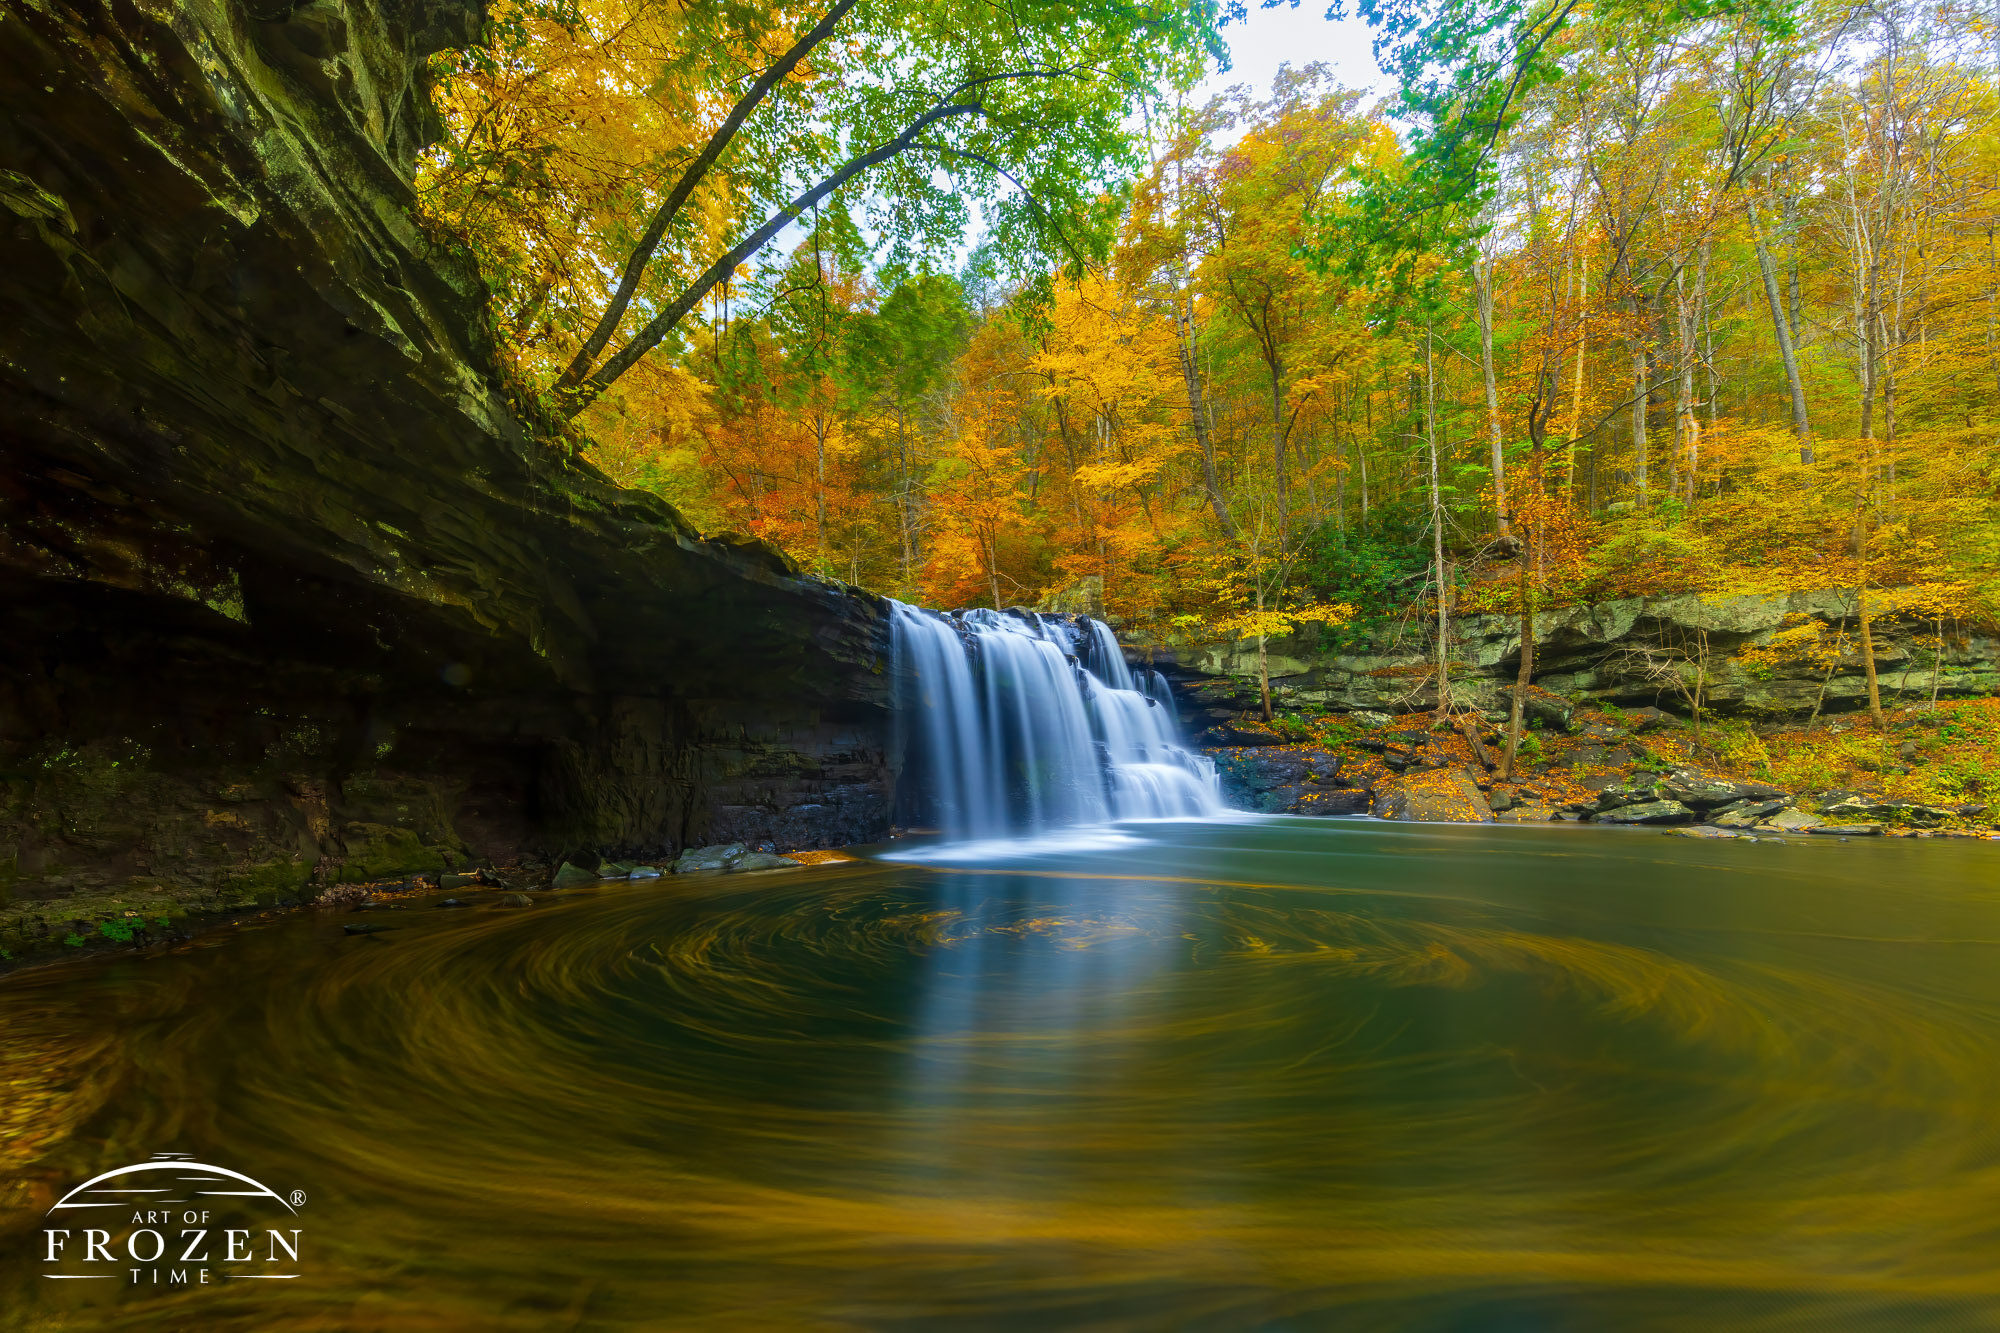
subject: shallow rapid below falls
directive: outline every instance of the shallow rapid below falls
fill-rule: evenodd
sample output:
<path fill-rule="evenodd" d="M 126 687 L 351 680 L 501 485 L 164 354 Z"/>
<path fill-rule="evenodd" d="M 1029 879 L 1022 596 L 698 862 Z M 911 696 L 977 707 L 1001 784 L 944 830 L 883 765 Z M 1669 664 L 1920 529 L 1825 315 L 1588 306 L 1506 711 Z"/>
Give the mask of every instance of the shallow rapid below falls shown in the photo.
<path fill-rule="evenodd" d="M 941 864 L 869 860 L 784 872 L 608 884 L 536 896 L 533 908 L 375 911 L 369 936 L 324 913 L 272 917 L 165 952 L 30 971 L 0 981 L 0 1179 L 0 1310 L 37 1328 L 1214 1328 L 1471 1329 L 1992 1327 L 2000 1320 L 2000 848 L 1960 842 L 1709 842 L 1614 829 L 1415 825 L 1273 818 L 1117 826 L 1101 848 Z M 53 1200 L 95 1173 L 160 1152 L 185 1152 L 306 1195 L 301 1279 L 116 1296 L 39 1279 L 31 1242 Z"/>

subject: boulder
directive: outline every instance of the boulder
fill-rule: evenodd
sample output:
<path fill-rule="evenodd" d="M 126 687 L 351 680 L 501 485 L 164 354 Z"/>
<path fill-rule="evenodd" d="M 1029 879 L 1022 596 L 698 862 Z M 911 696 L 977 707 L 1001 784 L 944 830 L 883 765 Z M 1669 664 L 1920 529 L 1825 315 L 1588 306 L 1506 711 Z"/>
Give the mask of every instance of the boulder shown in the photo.
<path fill-rule="evenodd" d="M 1269 727 L 1259 723 L 1243 723 L 1237 722 L 1216 728 L 1211 734 L 1217 737 L 1215 743 L 1223 745 L 1250 747 L 1277 746 L 1285 744 L 1285 738 Z"/>
<path fill-rule="evenodd" d="M 1658 803 L 1672 799 L 1664 785 L 1650 775 L 1640 775 L 1615 782 L 1599 790 L 1594 809 L 1603 812 L 1634 805 Z"/>
<path fill-rule="evenodd" d="M 1534 804 L 1511 803 L 1504 811 L 1496 810 L 1494 817 L 1495 822 L 1550 822 L 1556 818 L 1555 812 L 1548 805 Z"/>
<path fill-rule="evenodd" d="M 1773 799 L 1761 801 L 1739 801 L 1711 812 L 1711 818 L 1715 826 L 1732 829 L 1749 828 L 1763 822 L 1786 808 L 1785 799 Z"/>
<path fill-rule="evenodd" d="M 1821 813 L 1830 819 L 1850 819 L 1897 824 L 1920 828 L 1939 828 L 1954 814 L 1951 810 L 1908 801 L 1878 800 L 1856 795 L 1828 804 L 1822 804 Z"/>
<path fill-rule="evenodd" d="M 1532 687 L 1525 692 L 1523 705 L 1526 716 L 1549 729 L 1566 732 L 1576 729 L 1575 706 L 1568 701 L 1545 690 Z"/>
<path fill-rule="evenodd" d="M 1320 749 L 1289 748 L 1285 749 L 1244 749 L 1213 753 L 1225 798 L 1235 807 L 1261 813 L 1322 813 L 1302 808 L 1308 796 L 1341 783 L 1343 762 L 1339 755 Z"/>
<path fill-rule="evenodd" d="M 1670 800 L 1653 800 L 1624 805 L 1611 809 L 1600 809 L 1592 818 L 1592 822 L 1627 825 L 1657 825 L 1689 823 L 1694 819 L 1694 812 L 1685 804 Z"/>
<path fill-rule="evenodd" d="M 1694 769 L 1677 769 L 1667 775 L 1662 784 L 1669 797 L 1695 808 L 1714 808 L 1749 800 L 1761 800 L 1786 797 L 1787 793 L 1768 784 L 1735 781 L 1716 777 Z"/>
<path fill-rule="evenodd" d="M 674 863 L 674 873 L 688 873 L 698 871 L 726 870 L 741 858 L 749 854 L 749 850 L 743 843 L 731 843 L 686 850 Z"/>
<path fill-rule="evenodd" d="M 1385 782 L 1376 789 L 1374 814 L 1383 819 L 1424 822 L 1493 822 L 1493 813 L 1474 782 L 1462 770 L 1444 769 L 1414 773 L 1391 782 Z"/>
<path fill-rule="evenodd" d="M 1812 827 L 1806 831 L 1812 834 L 1853 836 L 1881 836 L 1884 832 L 1882 824 L 1858 823 L 1856 824 L 1821 824 Z"/>
<path fill-rule="evenodd" d="M 733 860 L 726 868 L 732 872 L 763 870 L 801 869 L 803 864 L 782 855 L 760 852 L 748 852 Z"/>
<path fill-rule="evenodd" d="M 1643 706 L 1625 710 L 1623 720 L 1633 731 L 1640 732 L 1653 731 L 1670 725 L 1678 721 L 1673 716 L 1654 706 Z"/>
<path fill-rule="evenodd" d="M 687 850 L 674 864 L 674 873 L 711 872 L 736 872 L 758 870 L 797 869 L 803 864 L 788 857 L 765 851 L 751 849 L 740 843 L 732 843 Z"/>
<path fill-rule="evenodd" d="M 559 868 L 551 881 L 552 887 L 560 889 L 584 883 L 594 882 L 600 877 L 593 871 L 587 870 L 566 861 Z"/>
<path fill-rule="evenodd" d="M 1818 816 L 1795 809 L 1784 809 L 1766 821 L 1766 827 L 1783 832 L 1806 832 L 1827 822 Z"/>
<path fill-rule="evenodd" d="M 1317 816 L 1357 815 L 1369 813 L 1373 794 L 1367 789 L 1329 789 L 1314 787 L 1291 789 L 1296 792 L 1296 803 L 1288 813 Z"/>

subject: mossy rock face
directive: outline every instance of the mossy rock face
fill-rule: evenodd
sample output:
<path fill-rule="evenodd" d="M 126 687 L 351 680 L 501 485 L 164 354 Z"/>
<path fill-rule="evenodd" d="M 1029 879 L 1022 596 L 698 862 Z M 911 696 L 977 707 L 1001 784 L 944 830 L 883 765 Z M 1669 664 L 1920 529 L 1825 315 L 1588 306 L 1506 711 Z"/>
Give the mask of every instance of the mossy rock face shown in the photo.
<path fill-rule="evenodd" d="M 0 628 L 14 668 L 0 684 L 0 886 L 24 921 L 143 877 L 185 903 L 282 900 L 334 879 L 398 876 L 525 854 L 662 859 L 690 844 L 731 839 L 822 847 L 886 836 L 892 792 L 886 604 L 846 586 L 810 578 L 759 542 L 706 542 L 658 497 L 621 489 L 513 415 L 478 274 L 412 212 L 414 162 L 437 122 L 428 100 L 429 56 L 475 38 L 482 5 L 345 0 L 301 8 L 213 0 L 158 6 L 7 4 L 0 53 L 13 75 L 0 88 L 0 468 Z"/>
<path fill-rule="evenodd" d="M 1782 721 L 1866 706 L 1865 666 L 1851 653 L 1828 675 L 1809 662 L 1740 661 L 1744 649 L 1762 647 L 1782 628 L 1812 621 L 1857 632 L 1852 590 L 1814 589 L 1764 595 L 1716 596 L 1677 594 L 1541 610 L 1537 619 L 1535 683 L 1556 696 L 1687 713 L 1688 701 L 1669 683 L 1645 670 L 1638 648 L 1686 658 L 1678 668 L 1690 681 L 1700 668 L 1705 710 L 1718 715 Z M 1306 654 L 1290 639 L 1271 639 L 1266 652 L 1274 707 L 1310 711 L 1427 710 L 1435 703 L 1431 662 L 1419 637 L 1386 630 L 1350 651 Z M 1878 620 L 1873 630 L 1882 688 L 1955 699 L 1984 697 L 2000 692 L 2000 639 L 1989 628 L 1973 627 L 1938 649 L 1927 643 L 1928 621 Z M 1169 642 L 1148 651 L 1193 705 L 1197 731 L 1260 706 L 1255 643 L 1225 646 Z M 1519 621 L 1508 615 L 1465 615 L 1453 620 L 1452 689 L 1458 704 L 1483 710 L 1504 709 L 1520 662 Z"/>
<path fill-rule="evenodd" d="M 343 838 L 346 848 L 346 857 L 327 878 L 334 883 L 368 882 L 422 873 L 440 873 L 449 868 L 446 853 L 443 849 L 425 844 L 416 832 L 407 828 L 356 822 L 348 825 Z"/>

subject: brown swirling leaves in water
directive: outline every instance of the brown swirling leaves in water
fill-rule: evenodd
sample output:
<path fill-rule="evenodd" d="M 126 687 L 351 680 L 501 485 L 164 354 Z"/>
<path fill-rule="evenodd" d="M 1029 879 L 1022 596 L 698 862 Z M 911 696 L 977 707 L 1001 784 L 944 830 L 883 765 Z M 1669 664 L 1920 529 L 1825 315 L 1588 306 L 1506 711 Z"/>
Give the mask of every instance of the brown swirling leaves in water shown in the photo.
<path fill-rule="evenodd" d="M 1607 902 L 1604 865 L 1578 861 L 1575 841 L 1378 831 L 1292 833 L 1280 825 L 1226 849 L 1201 830 L 1117 863 L 946 872 L 871 864 L 548 899 L 531 911 L 389 915 L 397 930 L 345 940 L 331 921 L 284 921 L 200 953 L 16 978 L 0 995 L 0 1070 L 43 1108 L 7 1119 L 9 1179 L 59 1182 L 164 1148 L 212 1150 L 277 1187 L 308 1189 L 313 1281 L 286 1293 L 220 1291 L 65 1316 L 24 1278 L 0 1294 L 60 1326 L 151 1325 L 165 1309 L 201 1327 L 930 1326 L 953 1318 L 1033 1327 L 1304 1324 L 1371 1327 L 1528 1309 L 1531 1323 L 1684 1328 L 1691 1319 L 1784 1327 L 1889 1312 L 2000 1314 L 1994 1251 L 2000 988 L 1991 975 L 1997 906 L 1968 908 L 1945 887 L 1904 903 L 1910 926 L 1870 936 L 1869 908 L 1820 862 L 1799 884 L 1745 848 L 1615 860 L 1627 894 Z M 39 1225 L 14 1194 L 7 1238 Z"/>

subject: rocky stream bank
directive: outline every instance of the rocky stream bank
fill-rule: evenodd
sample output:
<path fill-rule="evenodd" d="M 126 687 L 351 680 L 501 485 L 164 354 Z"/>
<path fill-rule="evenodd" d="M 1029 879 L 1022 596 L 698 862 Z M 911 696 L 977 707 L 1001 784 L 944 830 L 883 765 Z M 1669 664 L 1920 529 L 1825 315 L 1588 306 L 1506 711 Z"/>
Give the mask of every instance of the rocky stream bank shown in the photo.
<path fill-rule="evenodd" d="M 1700 830 L 1714 836 L 1972 834 L 1992 829 L 1991 801 L 2000 782 L 2000 639 L 1985 628 L 1888 621 L 1878 624 L 1876 660 L 1889 726 L 1877 735 L 1864 711 L 1866 673 L 1856 651 L 1837 650 L 1855 637 L 1851 597 L 1838 590 L 1708 599 L 1689 594 L 1573 608 L 1542 617 L 1527 727 L 1514 778 L 1503 778 L 1504 729 L 1521 646 L 1514 621 L 1470 616 L 1457 623 L 1446 709 L 1441 710 L 1428 657 L 1387 631 L 1355 651 L 1315 654 L 1295 643 L 1273 643 L 1266 656 L 1276 720 L 1262 722 L 1255 655 L 1243 649 L 1157 645 L 1139 651 L 1167 671 L 1189 703 L 1187 723 L 1217 760 L 1227 793 L 1241 808 L 1291 814 L 1363 814 L 1414 820 L 1591 822 Z M 1805 626 L 1837 651 L 1795 658 L 1773 649 L 1774 640 Z"/>

